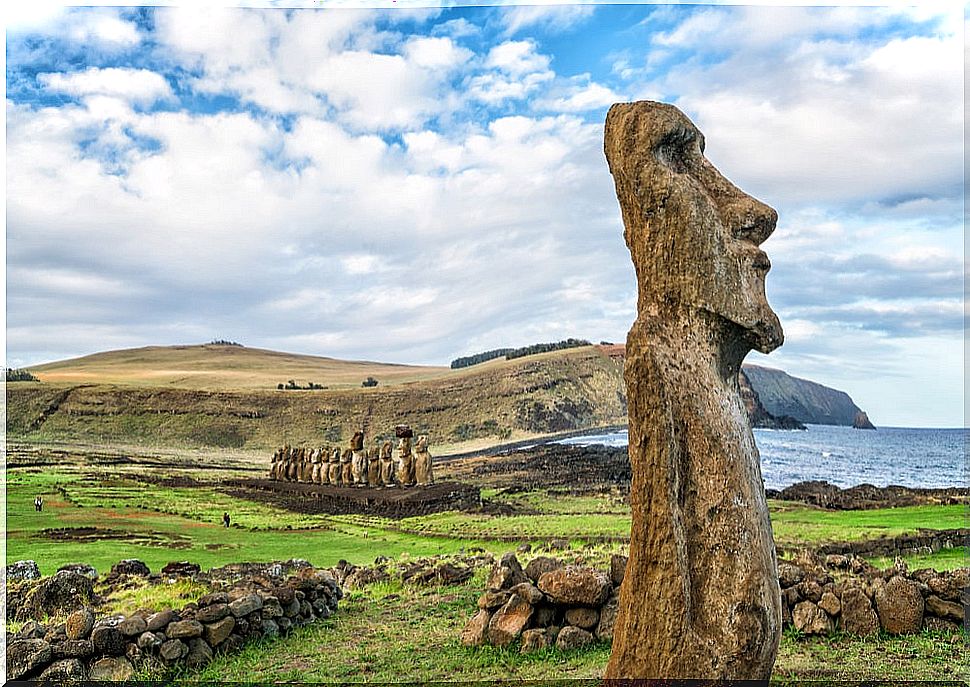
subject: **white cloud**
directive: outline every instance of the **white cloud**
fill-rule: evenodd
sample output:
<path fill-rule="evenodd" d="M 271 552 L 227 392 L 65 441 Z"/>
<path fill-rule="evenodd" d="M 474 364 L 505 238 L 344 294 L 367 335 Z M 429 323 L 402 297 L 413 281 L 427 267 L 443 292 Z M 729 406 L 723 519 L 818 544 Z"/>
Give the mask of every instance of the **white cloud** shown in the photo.
<path fill-rule="evenodd" d="M 532 4 L 502 8 L 500 18 L 507 34 L 512 35 L 524 29 L 539 26 L 548 31 L 560 32 L 571 29 L 581 24 L 591 17 L 595 10 L 595 5 L 589 4 L 563 4 L 536 2 Z"/>
<path fill-rule="evenodd" d="M 590 74 L 583 74 L 570 80 L 568 86 L 558 92 L 552 91 L 547 97 L 537 102 L 537 106 L 550 111 L 575 113 L 606 108 L 617 102 L 623 102 L 625 98 L 607 87 L 595 82 L 590 81 Z"/>
<path fill-rule="evenodd" d="M 174 97 L 171 87 L 162 75 L 145 69 L 115 68 L 101 68 L 91 67 L 83 71 L 66 73 L 38 73 L 38 80 L 49 90 L 56 93 L 62 93 L 77 97 L 100 95 L 119 98 L 128 102 L 147 105 L 159 100 L 165 100 Z"/>

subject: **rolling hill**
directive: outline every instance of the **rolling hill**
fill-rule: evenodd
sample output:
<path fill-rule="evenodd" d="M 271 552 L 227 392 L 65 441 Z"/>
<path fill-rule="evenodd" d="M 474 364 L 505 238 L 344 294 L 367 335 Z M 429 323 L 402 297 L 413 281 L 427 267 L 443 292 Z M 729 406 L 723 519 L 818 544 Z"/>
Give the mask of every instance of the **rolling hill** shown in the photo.
<path fill-rule="evenodd" d="M 7 384 L 7 433 L 11 440 L 83 442 L 193 448 L 216 447 L 268 450 L 286 442 L 296 445 L 344 444 L 357 427 L 365 427 L 369 441 L 391 439 L 396 424 L 410 424 L 417 433 L 429 433 L 441 453 L 562 432 L 626 424 L 626 405 L 622 346 L 589 346 L 549 352 L 511 360 L 499 359 L 460 369 L 342 360 L 226 345 L 152 347 L 106 352 L 30 368 L 39 381 Z M 785 372 L 746 366 L 754 391 L 776 401 L 778 388 L 793 395 L 786 408 L 816 413 L 807 419 L 787 410 L 782 413 L 810 423 L 822 419 L 843 425 L 841 416 L 824 410 L 831 399 L 848 395 L 810 383 L 811 396 L 800 394 L 799 385 L 762 385 Z M 326 388 L 311 390 L 279 390 L 276 385 L 292 380 L 303 388 L 311 382 Z M 371 376 L 378 381 L 377 387 L 363 388 L 360 383 Z"/>

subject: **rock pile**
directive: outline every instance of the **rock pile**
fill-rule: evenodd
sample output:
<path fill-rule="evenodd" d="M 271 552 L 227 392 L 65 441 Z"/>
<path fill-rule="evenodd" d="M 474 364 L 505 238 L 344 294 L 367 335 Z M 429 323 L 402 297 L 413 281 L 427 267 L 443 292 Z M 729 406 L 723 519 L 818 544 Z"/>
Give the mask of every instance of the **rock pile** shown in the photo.
<path fill-rule="evenodd" d="M 120 615 L 97 618 L 91 608 L 85 607 L 70 613 L 63 622 L 46 626 L 32 620 L 27 622 L 7 643 L 7 678 L 14 680 L 129 680 L 143 667 L 162 668 L 178 666 L 200 668 L 209 662 L 214 654 L 237 651 L 249 640 L 275 637 L 299 626 L 328 617 L 336 611 L 342 591 L 329 571 L 303 567 L 276 587 L 266 587 L 266 578 L 241 579 L 231 589 L 209 593 L 179 610 L 141 611 L 127 617 Z"/>
<path fill-rule="evenodd" d="M 782 611 L 784 627 L 793 627 L 805 635 L 825 635 L 840 632 L 864 636 L 884 631 L 890 634 L 916 633 L 922 629 L 958 631 L 965 622 L 963 605 L 970 602 L 970 567 L 942 573 L 927 569 L 909 572 L 902 566 L 879 572 L 862 559 L 843 555 L 830 555 L 822 559 L 779 563 L 778 570 L 782 593 Z M 523 653 L 553 646 L 564 650 L 612 638 L 620 584 L 624 577 L 627 557 L 614 554 L 609 572 L 572 565 L 548 556 L 534 557 L 524 569 L 513 553 L 507 553 L 493 566 L 476 613 L 466 625 L 461 638 L 465 646 L 508 645 L 518 639 Z"/>
<path fill-rule="evenodd" d="M 506 553 L 494 567 L 489 576 L 485 593 L 478 600 L 478 611 L 464 629 L 461 639 L 465 646 L 491 645 L 505 646 L 521 638 L 521 651 L 525 653 L 553 646 L 562 649 L 576 648 L 600 640 L 611 640 L 617 609 L 617 594 L 626 562 L 625 556 L 614 555 L 611 573 L 584 566 L 566 565 L 560 560 L 545 556 L 534 557 L 524 569 L 513 553 Z"/>

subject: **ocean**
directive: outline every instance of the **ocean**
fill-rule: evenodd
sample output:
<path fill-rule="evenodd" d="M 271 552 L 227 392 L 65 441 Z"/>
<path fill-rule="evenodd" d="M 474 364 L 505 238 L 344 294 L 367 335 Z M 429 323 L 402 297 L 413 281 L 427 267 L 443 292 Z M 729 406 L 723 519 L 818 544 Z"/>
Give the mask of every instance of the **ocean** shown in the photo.
<path fill-rule="evenodd" d="M 876 430 L 857 430 L 847 427 L 820 425 L 809 425 L 806 431 L 753 430 L 761 458 L 762 473 L 766 488 L 780 489 L 801 481 L 823 480 L 843 488 L 865 483 L 881 486 L 896 485 L 923 488 L 968 486 L 967 450 L 970 440 L 970 429 L 904 428 L 882 427 Z M 587 445 L 627 446 L 627 431 L 621 432 L 564 439 L 561 443 Z"/>

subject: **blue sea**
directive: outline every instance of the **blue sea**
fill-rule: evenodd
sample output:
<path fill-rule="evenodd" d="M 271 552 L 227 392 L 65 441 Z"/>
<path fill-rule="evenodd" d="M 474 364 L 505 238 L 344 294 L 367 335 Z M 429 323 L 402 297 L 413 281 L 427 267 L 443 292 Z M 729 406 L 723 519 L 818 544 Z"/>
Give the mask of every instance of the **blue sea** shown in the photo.
<path fill-rule="evenodd" d="M 970 429 L 903 428 L 881 427 L 876 430 L 857 430 L 847 427 L 820 425 L 809 425 L 806 431 L 754 430 L 755 439 L 761 456 L 762 473 L 766 488 L 780 489 L 801 481 L 824 480 L 843 488 L 865 483 L 881 486 L 898 485 L 923 488 L 968 486 L 967 450 L 970 440 Z M 590 445 L 627 446 L 628 433 L 624 430 L 615 433 L 577 437 L 564 440 L 560 443 Z"/>

